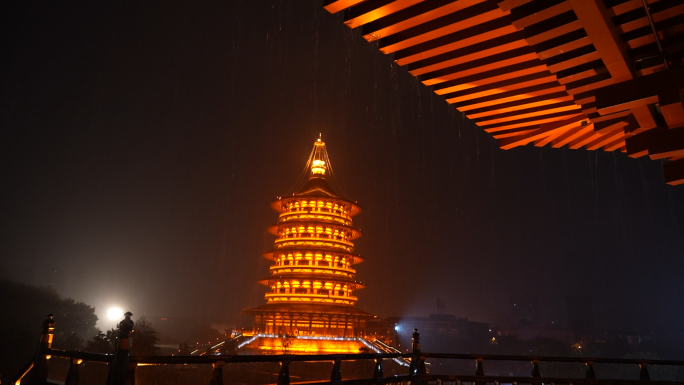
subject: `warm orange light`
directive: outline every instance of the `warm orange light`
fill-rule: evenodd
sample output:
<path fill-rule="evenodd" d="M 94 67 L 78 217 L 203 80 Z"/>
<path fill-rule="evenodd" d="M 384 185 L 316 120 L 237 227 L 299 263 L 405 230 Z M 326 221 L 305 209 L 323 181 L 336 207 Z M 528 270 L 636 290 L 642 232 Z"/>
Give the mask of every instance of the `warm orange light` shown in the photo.
<path fill-rule="evenodd" d="M 319 160 L 314 160 L 313 163 L 312 168 L 311 170 L 313 174 L 317 174 L 324 175 L 326 170 L 325 161 Z"/>
<path fill-rule="evenodd" d="M 314 143 L 314 148 L 309 159 L 310 179 L 300 191 L 288 197 L 278 197 L 270 205 L 279 215 L 277 223 L 269 226 L 268 232 L 276 236 L 273 250 L 265 252 L 262 256 L 273 261 L 269 276 L 258 281 L 270 288 L 265 295 L 266 305 L 248 311 L 255 315 L 254 332 L 260 332 L 275 338 L 278 334 L 282 335 L 347 337 L 356 335 L 369 316 L 364 312 L 353 308 L 358 299 L 353 292 L 365 286 L 355 280 L 356 271 L 352 266 L 364 260 L 355 253 L 353 240 L 361 236 L 360 230 L 353 227 L 352 218 L 362 210 L 356 203 L 337 196 L 327 183 L 326 178 L 332 171 L 325 144 L 320 139 Z M 359 347 L 321 345 L 320 341 L 312 346 L 301 346 L 300 352 L 326 352 L 330 353 L 357 352 Z M 253 347 L 265 350 L 277 350 L 283 348 L 267 344 L 265 348 L 261 345 Z"/>

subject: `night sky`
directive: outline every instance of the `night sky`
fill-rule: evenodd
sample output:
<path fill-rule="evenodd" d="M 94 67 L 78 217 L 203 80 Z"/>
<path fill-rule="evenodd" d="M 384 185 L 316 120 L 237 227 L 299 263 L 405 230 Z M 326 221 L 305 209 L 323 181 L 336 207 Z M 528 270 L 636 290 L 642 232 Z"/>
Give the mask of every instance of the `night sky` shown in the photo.
<path fill-rule="evenodd" d="M 632 159 L 615 152 L 526 147 L 505 151 L 489 136 L 359 35 L 343 24 L 342 15 L 330 15 L 319 1 L 293 1 L 173 2 L 16 2 L 1 15 L 5 31 L 0 65 L 1 199 L 0 276 L 23 282 L 56 286 L 60 293 L 95 306 L 105 328 L 111 326 L 104 314 L 114 304 L 139 315 L 195 317 L 212 322 L 245 322 L 239 311 L 262 304 L 265 288 L 255 282 L 268 274 L 269 261 L 260 256 L 275 240 L 265 229 L 278 218 L 268 205 L 276 196 L 288 193 L 299 178 L 315 139 L 322 133 L 338 180 L 348 198 L 359 201 L 365 211 L 353 221 L 364 232 L 356 248 L 367 260 L 358 267 L 358 278 L 369 287 L 358 292 L 360 308 L 383 317 L 437 313 L 436 299 L 444 301 L 447 313 L 489 323 L 522 298 L 535 298 L 541 322 L 567 323 L 565 295 L 593 295 L 596 327 L 678 330 L 684 329 L 684 188 L 665 185 L 660 160 Z"/>

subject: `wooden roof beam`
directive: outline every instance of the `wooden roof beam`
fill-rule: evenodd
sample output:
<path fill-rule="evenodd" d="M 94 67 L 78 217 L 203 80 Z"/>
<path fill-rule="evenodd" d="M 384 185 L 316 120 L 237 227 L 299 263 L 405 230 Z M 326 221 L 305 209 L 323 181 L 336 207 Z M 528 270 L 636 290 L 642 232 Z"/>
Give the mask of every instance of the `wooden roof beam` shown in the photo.
<path fill-rule="evenodd" d="M 492 20 L 442 36 L 396 51 L 393 56 L 396 63 L 402 65 L 429 58 L 456 50 L 461 49 L 497 38 L 516 33 L 515 28 L 510 25 L 508 16 Z M 520 35 L 520 40 L 524 37 Z"/>
<path fill-rule="evenodd" d="M 432 85 L 446 81 L 453 80 L 480 73 L 500 68 L 507 68 L 512 65 L 532 61 L 538 60 L 535 54 L 530 47 L 524 47 L 488 57 L 434 71 L 421 75 L 421 80 L 424 85 Z M 539 64 L 544 64 L 540 60 Z"/>
<path fill-rule="evenodd" d="M 671 129 L 667 131 L 660 131 L 650 137 L 648 141 L 648 155 L 653 160 L 684 156 L 684 126 L 683 128 Z"/>
<path fill-rule="evenodd" d="M 505 122 L 492 124 L 491 125 L 483 126 L 485 132 L 492 133 L 536 124 L 540 125 L 552 122 L 563 121 L 576 116 L 581 115 L 581 111 L 560 111 L 562 112 L 552 113 L 545 115 L 537 116 Z"/>
<path fill-rule="evenodd" d="M 427 22 L 397 33 L 380 39 L 379 44 L 380 51 L 386 54 L 395 52 L 422 43 L 497 19 L 507 16 L 508 12 L 501 11 L 492 0 L 489 0 Z M 515 32 L 515 29 L 511 24 L 510 30 L 505 33 Z"/>
<path fill-rule="evenodd" d="M 633 75 L 629 64 L 631 59 L 627 53 L 626 48 L 621 43 L 618 33 L 612 22 L 610 14 L 602 1 L 568 0 L 581 23 L 584 29 L 587 33 L 609 72 L 616 83 L 632 79 Z"/>
<path fill-rule="evenodd" d="M 562 134 L 557 138 L 553 140 L 551 145 L 555 148 L 559 148 L 564 146 L 577 139 L 593 131 L 593 124 L 587 124 L 586 126 L 582 126 L 580 120 L 580 125 L 569 129 Z"/>
<path fill-rule="evenodd" d="M 345 13 L 345 19 L 344 24 L 353 29 L 401 10 L 421 2 L 425 0 L 367 0 L 348 9 Z"/>
<path fill-rule="evenodd" d="M 582 28 L 577 30 L 540 43 L 533 46 L 539 58 L 543 60 L 567 52 L 583 47 L 591 45 L 591 41 L 586 33 Z"/>
<path fill-rule="evenodd" d="M 518 29 L 522 29 L 528 26 L 561 14 L 571 10 L 571 5 L 564 0 L 533 0 L 533 1 L 511 9 L 511 16 L 513 25 Z"/>
<path fill-rule="evenodd" d="M 365 24 L 362 27 L 362 34 L 367 41 L 373 41 L 408 29 L 449 14 L 453 13 L 487 0 L 433 0 L 431 1 L 425 1 Z"/>
<path fill-rule="evenodd" d="M 614 80 L 608 72 L 604 72 L 602 73 L 598 73 L 597 75 L 573 82 L 566 84 L 566 92 L 571 95 L 582 93 L 593 90 L 613 84 Z"/>
<path fill-rule="evenodd" d="M 524 127 L 507 131 L 497 132 L 491 134 L 494 139 L 510 138 L 523 135 L 534 131 L 538 129 L 539 125 L 533 125 L 528 127 Z"/>
<path fill-rule="evenodd" d="M 536 85 L 548 83 L 556 81 L 556 76 L 546 71 L 506 80 L 455 92 L 444 94 L 445 99 L 450 103 L 455 103 L 473 99 L 520 89 Z"/>
<path fill-rule="evenodd" d="M 643 8 L 642 0 L 629 0 L 616 5 L 609 9 L 610 14 L 613 16 L 617 16 L 633 10 L 639 8 Z M 650 4 L 657 2 L 659 0 L 647 0 L 647 3 Z"/>
<path fill-rule="evenodd" d="M 488 106 L 471 110 L 465 114 L 470 119 L 517 111 L 546 106 L 560 102 L 572 100 L 570 96 L 563 90 L 555 93 L 542 95 L 535 97 L 508 102 L 496 105 Z"/>
<path fill-rule="evenodd" d="M 324 0 L 324 9 L 325 9 L 332 14 L 342 11 L 357 4 L 361 3 L 366 0 Z"/>
<path fill-rule="evenodd" d="M 498 4 L 499 7 L 504 11 L 509 11 L 514 8 L 526 4 L 533 0 L 500 0 Z"/>
<path fill-rule="evenodd" d="M 399 52 L 395 53 L 395 62 L 400 65 L 408 64 L 408 68 L 409 72 L 416 75 L 478 59 L 495 55 L 504 52 L 519 48 L 528 46 L 521 31 L 506 35 L 499 36 L 470 45 L 432 56 L 430 56 L 438 50 L 433 50 L 410 56 L 403 58 L 397 59 Z M 446 46 L 440 46 L 440 50 Z M 476 36 L 470 36 L 471 39 Z"/>
<path fill-rule="evenodd" d="M 606 151 L 611 152 L 625 146 L 625 140 L 626 138 L 631 136 L 631 134 L 623 134 L 623 136 L 619 137 L 615 140 L 614 141 L 603 146 L 603 150 Z"/>
<path fill-rule="evenodd" d="M 684 184 L 684 159 L 679 159 L 679 160 L 668 162 L 663 165 L 664 175 L 666 183 L 670 185 L 679 185 Z"/>
<path fill-rule="evenodd" d="M 512 101 L 525 100 L 530 97 L 552 94 L 557 92 L 564 91 L 565 87 L 554 81 L 547 83 L 524 88 L 519 90 L 512 91 L 501 93 L 502 94 L 488 96 L 457 103 L 453 105 L 463 112 L 487 106 L 506 103 Z"/>
<path fill-rule="evenodd" d="M 537 59 L 532 60 L 508 66 L 503 67 L 488 71 L 440 83 L 433 85 L 433 89 L 436 94 L 441 95 L 466 89 L 484 85 L 541 72 L 547 72 L 546 65 Z"/>
<path fill-rule="evenodd" d="M 556 73 L 558 77 L 559 83 L 563 84 L 567 84 L 571 83 L 591 77 L 607 71 L 603 65 L 603 63 L 600 59 L 594 61 L 582 64 L 565 70 L 559 71 Z"/>
<path fill-rule="evenodd" d="M 623 127 L 618 127 L 610 131 L 605 133 L 600 137 L 594 141 L 590 142 L 586 145 L 587 150 L 596 150 L 612 142 L 617 139 L 620 139 L 624 137 L 624 132 Z"/>
<path fill-rule="evenodd" d="M 508 121 L 535 116 L 545 115 L 551 113 L 574 110 L 579 110 L 580 106 L 571 101 L 565 101 L 558 103 L 535 107 L 527 109 L 509 112 L 501 114 L 488 116 L 476 119 L 471 119 L 479 126 L 485 126 L 489 124 Z"/>
<path fill-rule="evenodd" d="M 636 158 L 644 156 L 649 154 L 649 144 L 652 138 L 656 138 L 661 135 L 668 131 L 667 127 L 658 127 L 656 128 L 630 137 L 625 140 L 626 146 L 626 152 L 629 157 Z"/>
<path fill-rule="evenodd" d="M 653 116 L 648 106 L 644 105 L 632 108 L 630 111 L 633 115 L 638 123 L 640 128 L 631 132 L 634 134 L 637 134 L 641 132 L 655 128 L 657 125 Z"/>
<path fill-rule="evenodd" d="M 646 27 L 650 30 L 650 24 L 642 5 L 639 1 L 639 8 L 622 15 L 611 18 L 623 37 L 625 33 Z M 684 13 L 684 4 L 677 0 L 663 0 L 650 7 L 651 14 L 654 22 L 657 23 Z"/>
<path fill-rule="evenodd" d="M 583 27 L 575 15 L 572 11 L 568 11 L 540 22 L 531 25 L 524 28 L 526 39 L 530 45 L 536 45 L 580 29 Z"/>
<path fill-rule="evenodd" d="M 549 71 L 554 73 L 573 68 L 577 66 L 595 61 L 600 59 L 600 55 L 592 45 L 588 45 L 556 56 L 550 58 L 545 61 L 549 67 Z"/>
<path fill-rule="evenodd" d="M 578 149 L 594 141 L 602 136 L 602 134 L 592 131 L 583 135 L 572 141 L 568 145 L 568 149 Z"/>
<path fill-rule="evenodd" d="M 570 118 L 542 125 L 536 130 L 526 134 L 514 137 L 499 139 L 499 147 L 506 150 L 519 146 L 524 145 L 537 140 L 542 139 L 552 134 L 557 131 L 565 131 L 572 127 L 587 117 L 581 114 Z"/>
<path fill-rule="evenodd" d="M 605 115 L 658 103 L 663 116 L 670 129 L 684 126 L 684 106 L 682 102 L 682 93 L 680 84 L 684 84 L 684 71 L 668 70 L 637 78 L 627 82 L 617 84 L 597 90 L 596 95 L 597 109 L 600 114 Z"/>

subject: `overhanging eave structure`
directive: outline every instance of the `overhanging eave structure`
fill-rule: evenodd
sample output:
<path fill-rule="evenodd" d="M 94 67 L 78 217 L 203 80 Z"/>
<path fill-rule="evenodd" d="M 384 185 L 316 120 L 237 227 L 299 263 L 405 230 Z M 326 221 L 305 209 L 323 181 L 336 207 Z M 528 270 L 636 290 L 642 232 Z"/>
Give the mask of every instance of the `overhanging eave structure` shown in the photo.
<path fill-rule="evenodd" d="M 396 64 L 407 67 L 409 72 L 499 141 L 502 150 L 528 145 L 625 152 L 630 157 L 648 156 L 652 159 L 667 159 L 664 168 L 666 182 L 671 185 L 684 184 L 684 108 L 682 93 L 684 82 L 684 3 L 680 0 L 646 0 L 618 0 L 326 0 L 323 7 L 331 13 L 344 12 L 344 23 L 351 28 L 360 28 L 366 41 L 377 41 L 381 53 L 392 54 Z"/>

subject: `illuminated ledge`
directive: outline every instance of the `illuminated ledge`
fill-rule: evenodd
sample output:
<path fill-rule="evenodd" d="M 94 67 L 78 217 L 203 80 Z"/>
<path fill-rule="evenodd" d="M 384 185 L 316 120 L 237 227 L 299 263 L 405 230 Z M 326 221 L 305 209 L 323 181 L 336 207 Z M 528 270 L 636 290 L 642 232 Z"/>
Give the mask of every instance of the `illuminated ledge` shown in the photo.
<path fill-rule="evenodd" d="M 318 266 L 296 265 L 291 266 L 289 265 L 279 266 L 275 265 L 270 267 L 270 270 L 275 271 L 275 273 L 303 273 L 320 274 L 341 275 L 350 276 L 356 273 L 356 270 L 352 269 L 329 267 Z"/>
<path fill-rule="evenodd" d="M 265 298 L 270 302 L 272 301 L 283 302 L 318 302 L 327 303 L 350 304 L 358 301 L 358 297 L 352 296 L 345 297 L 341 296 L 335 296 L 315 294 L 265 294 Z"/>
<path fill-rule="evenodd" d="M 294 280 L 303 281 L 325 281 L 336 284 L 346 284 L 349 288 L 358 289 L 365 288 L 365 286 L 362 282 L 354 280 L 353 278 L 341 275 L 322 275 L 300 274 L 291 273 L 289 274 L 278 275 L 274 274 L 272 276 L 260 279 L 258 282 L 268 286 L 272 286 L 271 282 L 284 281 L 290 281 Z M 325 289 L 325 284 L 323 284 L 320 289 Z M 307 288 L 302 285 L 301 287 L 292 287 L 295 288 Z M 334 291 L 334 284 L 332 289 Z"/>
<path fill-rule="evenodd" d="M 342 212 L 343 215 L 351 217 L 358 215 L 362 210 L 361 206 L 354 202 L 342 198 L 330 196 L 315 196 L 316 193 L 308 194 L 305 191 L 302 195 L 298 195 L 286 197 L 281 197 L 271 202 L 271 208 L 278 213 L 285 213 L 288 209 L 288 205 L 292 205 L 298 212 L 302 207 L 309 208 L 318 208 L 318 205 L 310 205 L 310 202 L 325 201 L 336 202 L 339 206 L 348 207 L 350 208 Z M 321 187 L 330 189 L 323 178 L 311 178 L 307 184 L 309 185 L 318 183 L 322 184 L 326 185 Z M 323 205 L 319 207 L 329 209 Z M 305 206 L 303 206 L 303 202 L 307 202 Z M 297 203 L 299 207 L 295 206 Z"/>
<path fill-rule="evenodd" d="M 257 354 L 283 354 L 285 351 L 282 343 L 286 341 L 290 343 L 287 349 L 287 354 L 333 354 L 348 353 L 346 354 L 361 353 L 366 344 L 360 339 L 353 337 L 304 336 L 290 336 L 286 339 L 279 335 L 269 334 L 256 334 L 238 347 L 245 350 L 259 351 Z"/>
<path fill-rule="evenodd" d="M 302 237 L 300 238 L 295 238 L 277 239 L 274 243 L 276 248 L 295 247 L 297 248 L 306 247 L 317 248 L 315 247 L 338 249 L 350 252 L 353 251 L 354 244 L 350 242 L 318 238 L 306 238 Z"/>
<path fill-rule="evenodd" d="M 351 220 L 345 217 L 334 214 L 320 213 L 312 213 L 304 211 L 299 211 L 297 212 L 292 212 L 281 214 L 279 218 L 279 223 L 285 223 L 297 221 L 306 221 L 331 223 L 335 223 L 344 225 L 351 226 L 352 222 Z"/>
<path fill-rule="evenodd" d="M 266 230 L 272 234 L 284 238 L 288 236 L 303 234 L 315 234 L 321 236 L 326 236 L 322 239 L 330 239 L 327 237 L 334 237 L 344 233 L 347 240 L 353 240 L 358 238 L 362 235 L 360 229 L 352 226 L 338 223 L 310 221 L 292 221 L 280 222 L 272 225 Z"/>
<path fill-rule="evenodd" d="M 357 317 L 361 319 L 372 319 L 377 317 L 369 313 L 359 309 L 352 305 L 308 302 L 290 303 L 269 302 L 263 305 L 253 308 L 243 310 L 243 313 L 268 316 L 279 315 L 284 315 L 291 316 L 299 314 L 314 315 L 337 317 L 342 316 L 353 317 Z"/>
<path fill-rule="evenodd" d="M 286 256 L 290 260 L 296 260 L 297 254 L 301 254 L 303 258 L 301 259 L 306 259 L 307 254 L 311 255 L 313 259 L 326 260 L 324 256 L 330 256 L 331 258 L 335 256 L 349 258 L 351 264 L 357 264 L 363 262 L 363 257 L 358 254 L 345 251 L 338 248 L 332 249 L 322 248 L 316 247 L 314 251 L 313 248 L 302 247 L 298 248 L 282 248 L 274 250 L 270 250 L 263 253 L 262 256 L 267 259 L 275 261 L 282 256 Z M 316 257 L 316 255 L 320 255 L 321 257 Z"/>

